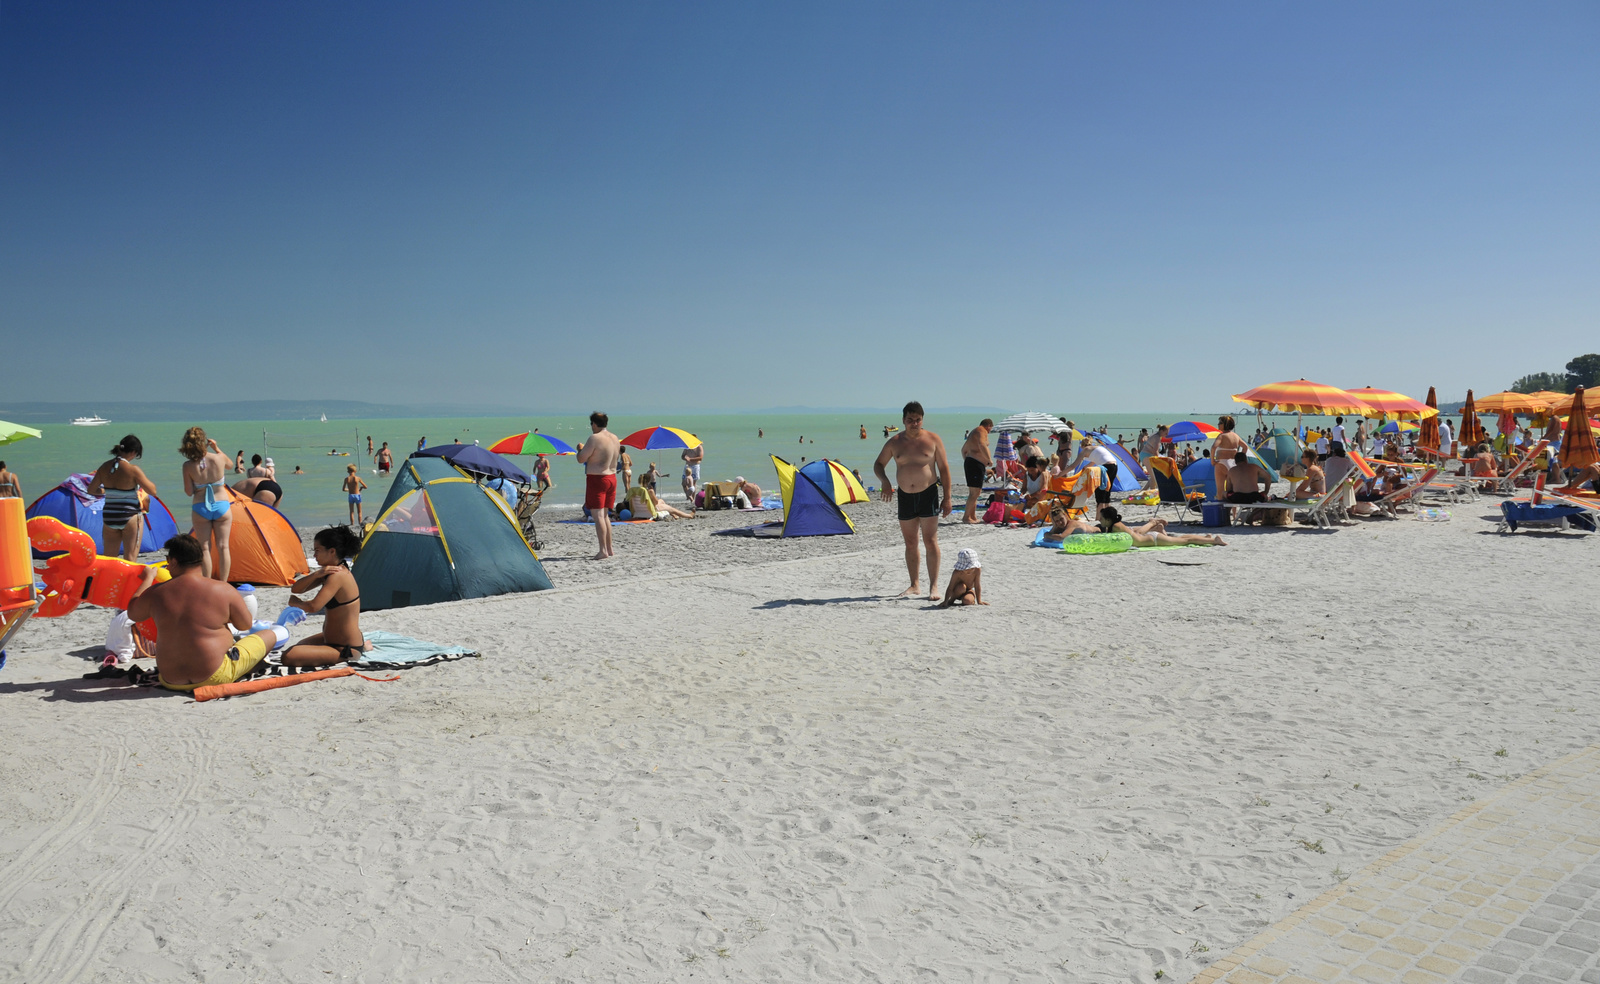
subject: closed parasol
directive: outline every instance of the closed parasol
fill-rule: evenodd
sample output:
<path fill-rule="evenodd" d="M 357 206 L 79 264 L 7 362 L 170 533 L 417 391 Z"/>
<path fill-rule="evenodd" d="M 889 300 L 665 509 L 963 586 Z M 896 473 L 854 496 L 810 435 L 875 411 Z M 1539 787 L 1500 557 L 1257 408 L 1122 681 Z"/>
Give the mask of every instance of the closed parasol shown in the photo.
<path fill-rule="evenodd" d="M 1457 435 L 1457 442 L 1466 445 L 1475 445 L 1487 440 L 1487 434 L 1477 415 L 1477 410 L 1472 390 L 1468 389 L 1462 412 L 1462 423 Z"/>
<path fill-rule="evenodd" d="M 1417 446 L 1439 452 L 1440 439 L 1438 425 L 1436 389 L 1430 385 L 1425 405 L 1435 410 L 1434 414 L 1424 418 L 1421 423 L 1421 428 L 1417 437 Z"/>
<path fill-rule="evenodd" d="M 1437 408 L 1400 393 L 1368 387 L 1347 391 L 1372 408 L 1366 415 L 1372 417 L 1393 420 L 1419 420 L 1437 415 Z"/>
<path fill-rule="evenodd" d="M 1559 457 L 1561 465 L 1565 468 L 1583 468 L 1600 463 L 1600 453 L 1585 404 L 1585 390 L 1580 385 L 1574 393 Z"/>

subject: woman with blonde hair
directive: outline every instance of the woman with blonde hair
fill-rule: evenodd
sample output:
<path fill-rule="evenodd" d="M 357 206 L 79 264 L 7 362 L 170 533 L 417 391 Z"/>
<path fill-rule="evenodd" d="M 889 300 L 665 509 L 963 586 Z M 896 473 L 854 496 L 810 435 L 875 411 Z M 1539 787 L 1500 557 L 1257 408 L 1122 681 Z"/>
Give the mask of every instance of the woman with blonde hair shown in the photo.
<path fill-rule="evenodd" d="M 182 468 L 185 492 L 193 497 L 191 508 L 195 537 L 202 546 L 202 574 L 226 583 L 231 565 L 229 539 L 231 531 L 231 501 L 226 494 L 223 478 L 233 461 L 222 452 L 214 440 L 208 439 L 204 430 L 198 426 L 187 429 L 178 450 L 187 459 Z M 214 536 L 217 556 L 214 563 L 210 552 Z"/>

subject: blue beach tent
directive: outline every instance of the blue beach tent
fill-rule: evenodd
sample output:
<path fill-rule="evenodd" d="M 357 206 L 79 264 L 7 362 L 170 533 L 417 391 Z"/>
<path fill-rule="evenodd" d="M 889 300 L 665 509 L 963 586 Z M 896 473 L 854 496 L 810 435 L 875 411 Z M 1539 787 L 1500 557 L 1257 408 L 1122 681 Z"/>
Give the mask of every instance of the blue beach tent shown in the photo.
<path fill-rule="evenodd" d="M 511 593 L 544 590 L 553 586 L 536 553 L 522 536 L 517 520 L 501 496 L 443 457 L 413 455 L 402 464 L 354 563 L 353 572 L 360 587 L 364 611 L 395 608 Z"/>
<path fill-rule="evenodd" d="M 1096 440 L 1096 443 L 1105 448 L 1116 458 L 1119 464 L 1116 478 L 1112 485 L 1112 491 L 1125 493 L 1137 490 L 1142 487 L 1148 476 L 1137 460 L 1128 450 L 1102 434 L 1092 431 L 1088 436 Z"/>
<path fill-rule="evenodd" d="M 97 553 L 104 553 L 103 517 L 104 498 L 90 496 L 86 491 L 93 474 L 73 474 L 60 484 L 34 501 L 26 511 L 26 517 L 51 516 L 90 535 L 94 541 Z M 176 522 L 170 511 L 158 497 L 150 497 L 148 512 L 145 516 L 141 535 L 140 552 L 152 552 L 161 550 L 166 541 L 178 533 Z M 51 555 L 35 550 L 34 557 L 40 559 Z"/>
<path fill-rule="evenodd" d="M 772 459 L 778 475 L 784 514 L 781 537 L 850 534 L 855 532 L 853 525 L 839 506 L 840 491 L 835 488 L 836 477 L 832 468 L 824 462 L 819 462 L 820 467 L 799 469 L 774 454 Z M 844 501 L 850 501 L 846 492 Z"/>

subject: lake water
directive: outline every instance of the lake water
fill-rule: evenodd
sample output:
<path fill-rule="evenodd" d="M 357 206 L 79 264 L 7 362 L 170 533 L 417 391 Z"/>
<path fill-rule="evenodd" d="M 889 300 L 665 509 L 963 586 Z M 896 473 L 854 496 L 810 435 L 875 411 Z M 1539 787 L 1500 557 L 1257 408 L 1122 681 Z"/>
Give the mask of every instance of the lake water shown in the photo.
<path fill-rule="evenodd" d="M 574 445 L 590 433 L 584 417 L 483 417 L 307 421 L 198 421 L 230 456 L 239 451 L 273 457 L 285 496 L 280 508 L 295 524 L 315 527 L 346 519 L 346 501 L 340 486 L 347 464 L 355 463 L 371 487 L 365 498 L 369 514 L 381 502 L 392 479 L 379 479 L 365 445 L 370 434 L 375 447 L 388 440 L 397 463 L 413 451 L 424 435 L 429 444 L 478 441 L 487 446 L 508 435 L 537 428 Z M 767 489 L 776 486 L 773 453 L 793 463 L 828 456 L 860 471 L 866 484 L 875 485 L 871 467 L 884 441 L 883 426 L 900 424 L 891 414 L 772 414 L 764 415 L 665 415 L 659 418 L 613 416 L 610 429 L 621 436 L 659 423 L 690 431 L 706 442 L 702 480 L 731 479 L 742 475 Z M 187 423 L 117 421 L 104 427 L 42 425 L 43 438 L 0 447 L 0 457 L 19 475 L 29 502 L 74 472 L 93 472 L 124 433 L 137 434 L 146 449 L 142 464 L 183 526 L 187 498 L 182 494 L 180 440 Z M 1131 442 L 1140 429 L 1187 418 L 1179 413 L 1067 414 L 1080 428 L 1106 426 L 1113 437 L 1121 433 Z M 553 458 L 551 504 L 577 504 L 582 499 L 583 471 L 571 456 Z M 942 436 L 953 457 L 963 437 L 984 415 L 933 413 L 924 424 Z M 679 450 L 632 451 L 636 476 L 655 460 L 665 474 L 663 490 L 678 490 L 682 465 Z M 534 456 L 510 458 L 531 474 Z M 1253 420 L 1239 414 L 1241 429 L 1253 429 Z M 328 455 L 330 446 L 351 453 L 348 457 Z M 1279 426 L 1290 426 L 1293 418 L 1276 418 Z M 291 474 L 298 464 L 306 474 Z M 959 462 L 953 466 L 959 483 Z"/>

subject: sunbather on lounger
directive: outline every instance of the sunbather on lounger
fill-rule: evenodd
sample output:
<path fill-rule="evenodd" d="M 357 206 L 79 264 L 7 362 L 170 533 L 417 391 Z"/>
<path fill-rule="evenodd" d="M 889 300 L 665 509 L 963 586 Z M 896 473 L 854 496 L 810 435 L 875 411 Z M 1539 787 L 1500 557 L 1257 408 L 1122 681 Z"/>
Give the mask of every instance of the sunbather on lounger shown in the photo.
<path fill-rule="evenodd" d="M 1600 492 L 1600 464 L 1592 464 L 1581 470 L 1569 474 L 1566 484 L 1552 491 L 1563 493 L 1583 491 L 1582 486 L 1588 482 L 1591 491 Z"/>

